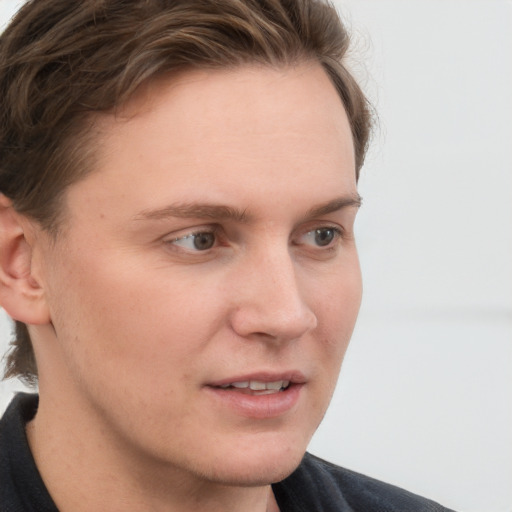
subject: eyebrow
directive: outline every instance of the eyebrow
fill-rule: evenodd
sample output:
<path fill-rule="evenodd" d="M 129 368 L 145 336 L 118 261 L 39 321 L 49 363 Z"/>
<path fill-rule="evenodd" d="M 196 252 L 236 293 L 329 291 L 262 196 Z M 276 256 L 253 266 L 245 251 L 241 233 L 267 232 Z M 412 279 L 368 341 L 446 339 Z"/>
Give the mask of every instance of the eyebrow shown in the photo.
<path fill-rule="evenodd" d="M 177 203 L 153 210 L 144 210 L 135 215 L 134 220 L 164 220 L 168 218 L 200 218 L 220 220 L 232 220 L 237 222 L 246 223 L 251 219 L 246 210 L 242 210 L 229 206 L 204 203 Z M 326 203 L 311 208 L 303 218 L 310 218 L 328 214 L 349 207 L 360 207 L 362 202 L 361 197 L 357 194 L 337 198 Z"/>
<path fill-rule="evenodd" d="M 310 209 L 306 214 L 305 218 L 311 218 L 333 213 L 340 210 L 346 208 L 351 207 L 360 208 L 362 203 L 362 199 L 359 194 L 355 193 L 355 194 L 347 196 L 340 197 L 328 202 L 328 203 L 316 206 Z"/>
<path fill-rule="evenodd" d="M 178 203 L 154 210 L 144 210 L 140 212 L 135 216 L 135 220 L 142 220 L 146 219 L 153 220 L 163 220 L 170 217 L 185 218 L 200 218 L 226 220 L 234 220 L 240 222 L 247 222 L 248 218 L 246 214 L 245 210 L 241 210 L 228 206 L 211 204 L 193 203 Z"/>

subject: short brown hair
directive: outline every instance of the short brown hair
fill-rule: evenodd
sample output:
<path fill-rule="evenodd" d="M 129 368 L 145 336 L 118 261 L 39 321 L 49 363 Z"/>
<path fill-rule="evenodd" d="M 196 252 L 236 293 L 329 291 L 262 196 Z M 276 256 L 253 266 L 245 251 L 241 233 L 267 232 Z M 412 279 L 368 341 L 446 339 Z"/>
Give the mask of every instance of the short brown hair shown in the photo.
<path fill-rule="evenodd" d="M 62 198 L 66 187 L 83 177 L 93 168 L 94 146 L 90 121 L 95 112 L 110 111 L 125 102 L 142 83 L 162 75 L 193 68 L 230 68 L 249 63 L 277 66 L 312 60 L 322 65 L 341 97 L 351 126 L 354 144 L 357 178 L 362 165 L 368 142 L 371 116 L 366 98 L 345 66 L 349 37 L 334 8 L 322 0 L 31 0 L 22 7 L 0 38 L 0 192 L 11 199 L 16 210 L 40 223 L 43 228 L 56 236 L 62 213 Z M 37 381 L 37 367 L 26 325 L 17 321 L 15 336 L 7 361 L 5 377 L 18 376 L 29 382 Z"/>

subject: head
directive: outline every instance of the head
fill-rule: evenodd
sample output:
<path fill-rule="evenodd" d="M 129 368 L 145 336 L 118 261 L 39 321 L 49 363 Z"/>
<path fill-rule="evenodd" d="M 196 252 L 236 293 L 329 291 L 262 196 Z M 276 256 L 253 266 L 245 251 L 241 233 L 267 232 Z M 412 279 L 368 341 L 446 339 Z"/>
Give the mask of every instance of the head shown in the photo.
<path fill-rule="evenodd" d="M 193 69 L 232 69 L 250 63 L 280 68 L 302 62 L 315 62 L 321 65 L 337 90 L 349 119 L 354 145 L 356 179 L 363 162 L 369 136 L 370 116 L 366 99 L 345 65 L 349 44 L 349 37 L 332 7 L 322 2 L 298 1 L 237 1 L 199 2 L 89 0 L 82 2 L 67 2 L 63 0 L 28 1 L 0 38 L 0 108 L 3 114 L 0 129 L 0 192 L 12 200 L 15 209 L 36 221 L 53 236 L 57 235 L 65 214 L 64 193 L 68 186 L 84 177 L 94 169 L 97 132 L 92 128 L 96 113 L 113 111 L 127 101 L 142 85 L 158 78 Z M 37 366 L 26 324 L 17 321 L 12 351 L 7 362 L 6 377 L 18 376 L 29 382 L 37 381 Z"/>
<path fill-rule="evenodd" d="M 284 427 L 280 433 L 305 446 L 325 411 L 357 313 L 360 296 L 359 272 L 351 228 L 358 199 L 355 187 L 367 145 L 370 120 L 367 100 L 345 66 L 349 39 L 333 8 L 320 1 L 224 0 L 211 1 L 120 0 L 32 0 L 23 7 L 0 38 L 0 185 L 4 222 L 21 234 L 5 253 L 2 304 L 16 322 L 16 336 L 5 375 L 51 383 L 50 372 L 78 389 L 88 378 L 86 370 L 100 362 L 97 379 L 83 385 L 83 400 L 101 393 L 105 375 L 119 384 L 142 413 L 153 414 L 142 398 L 157 385 L 163 397 L 155 409 L 165 410 L 165 403 L 181 402 L 174 394 L 184 382 L 194 389 L 193 375 L 200 375 L 207 395 L 216 402 L 232 379 L 268 380 L 285 368 L 294 386 L 287 406 L 299 419 L 307 413 L 291 403 L 325 365 L 330 378 L 311 385 L 311 404 L 317 403 L 310 423 L 297 434 Z M 228 432 L 236 422 L 242 433 L 230 440 L 242 451 L 249 450 L 244 437 L 248 432 L 263 437 L 284 420 L 269 410 L 286 406 L 270 397 L 267 410 L 253 413 L 268 424 L 263 430 L 250 425 L 250 399 L 237 402 L 240 417 L 216 420 L 218 429 Z M 141 393 L 133 391 L 122 373 L 137 375 L 137 366 L 162 376 L 176 365 L 184 369 L 176 386 L 164 390 L 166 379 L 148 379 L 149 388 L 136 381 Z M 191 410 L 180 417 L 180 430 L 193 433 L 202 412 Z M 25 299 L 10 299 L 9 282 L 24 279 Z M 153 454 L 165 453 L 165 433 L 155 425 Z M 131 434 L 116 416 L 107 419 L 127 441 Z M 108 415 L 109 400 L 92 405 Z M 181 341 L 170 351 L 167 336 Z M 286 239 L 286 252 L 273 250 Z M 275 313 L 257 305 L 262 299 Z M 91 349 L 92 339 L 105 341 Z M 194 348 L 183 351 L 188 339 Z M 143 320 L 130 325 L 133 315 Z M 279 437 L 267 441 L 274 447 Z"/>

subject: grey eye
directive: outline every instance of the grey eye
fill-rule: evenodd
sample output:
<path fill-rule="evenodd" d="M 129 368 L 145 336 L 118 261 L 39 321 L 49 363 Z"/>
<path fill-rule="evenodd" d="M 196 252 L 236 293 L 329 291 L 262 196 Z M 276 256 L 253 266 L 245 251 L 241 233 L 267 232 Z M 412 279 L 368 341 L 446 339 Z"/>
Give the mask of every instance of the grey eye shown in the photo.
<path fill-rule="evenodd" d="M 178 238 L 172 241 L 173 244 L 188 250 L 193 251 L 204 251 L 212 248 L 215 244 L 216 240 L 216 236 L 214 232 L 206 232 L 202 232 L 192 233 L 188 235 Z"/>
<path fill-rule="evenodd" d="M 192 235 L 194 248 L 198 250 L 206 250 L 212 248 L 215 242 L 215 237 L 214 233 L 204 232 L 206 233 L 200 233 Z"/>
<path fill-rule="evenodd" d="M 314 240 L 315 244 L 321 247 L 326 246 L 332 243 L 336 236 L 336 231 L 332 228 L 322 228 L 314 230 Z"/>

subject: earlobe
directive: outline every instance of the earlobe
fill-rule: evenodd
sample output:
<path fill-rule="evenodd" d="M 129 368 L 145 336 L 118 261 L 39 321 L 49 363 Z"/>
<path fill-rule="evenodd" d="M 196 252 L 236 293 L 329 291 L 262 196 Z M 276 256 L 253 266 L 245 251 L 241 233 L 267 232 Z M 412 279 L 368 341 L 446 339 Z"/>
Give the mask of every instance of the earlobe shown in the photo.
<path fill-rule="evenodd" d="M 22 221 L 21 215 L 15 211 L 10 200 L 0 193 L 0 304 L 13 319 L 29 324 L 44 324 L 50 322 L 49 313 L 45 298 L 44 290 L 32 272 L 33 250 L 26 236 L 26 227 Z"/>

